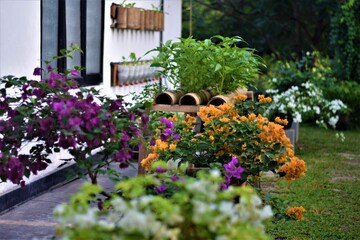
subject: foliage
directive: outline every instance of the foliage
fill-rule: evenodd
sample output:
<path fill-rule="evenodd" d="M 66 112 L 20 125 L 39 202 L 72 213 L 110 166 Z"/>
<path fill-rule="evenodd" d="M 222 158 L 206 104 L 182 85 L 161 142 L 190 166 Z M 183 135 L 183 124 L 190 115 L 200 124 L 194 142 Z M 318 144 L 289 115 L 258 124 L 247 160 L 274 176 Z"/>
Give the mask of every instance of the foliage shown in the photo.
<path fill-rule="evenodd" d="M 331 20 L 330 45 L 336 61 L 338 77 L 340 79 L 356 81 L 360 85 L 360 59 L 359 55 L 360 49 L 360 2 L 353 0 L 344 0 L 346 1 L 341 1 L 334 15 Z"/>
<path fill-rule="evenodd" d="M 330 126 L 335 128 L 341 114 L 345 113 L 349 110 L 345 104 L 337 96 L 333 96 L 334 98 L 327 99 L 328 93 L 331 81 L 336 86 L 334 82 L 337 80 L 333 77 L 333 73 L 328 59 L 321 57 L 318 52 L 307 52 L 300 60 L 296 61 L 283 62 L 279 61 L 274 65 L 269 74 L 265 78 L 267 82 L 267 87 L 266 92 L 273 98 L 273 102 L 267 111 L 267 115 L 272 119 L 274 118 L 270 116 L 280 113 L 286 114 L 296 122 L 309 121 L 314 121 L 321 126 L 325 127 Z"/>
<path fill-rule="evenodd" d="M 231 156 L 235 156 L 244 170 L 241 174 L 241 183 L 252 177 L 258 177 L 260 172 L 272 171 L 281 175 L 289 180 L 293 180 L 303 175 L 306 170 L 304 161 L 295 157 L 290 141 L 286 136 L 283 127 L 275 122 L 271 122 L 260 114 L 264 112 L 265 106 L 272 100 L 263 96 L 259 96 L 259 101 L 245 101 L 247 97 L 242 94 L 234 98 L 237 100 L 234 104 L 224 104 L 218 107 L 212 106 L 202 107 L 197 114 L 203 123 L 203 132 L 199 133 L 193 131 L 196 121 L 195 117 L 187 115 L 185 120 L 179 120 L 176 116 L 171 118 L 160 118 L 159 126 L 151 147 L 152 152 L 141 162 L 142 166 L 149 170 L 151 169 L 151 165 L 158 160 L 166 161 L 171 159 L 175 160 L 179 159 L 183 162 L 189 162 L 194 164 L 199 167 L 214 167 L 220 169 L 223 164 L 227 164 Z M 284 124 L 287 120 L 282 120 L 277 117 L 276 122 Z"/>
<path fill-rule="evenodd" d="M 88 202 L 94 200 L 93 196 L 102 190 L 97 186 L 84 185 L 81 192 L 73 196 L 69 204 L 60 204 L 54 212 L 59 223 L 56 231 L 58 236 L 64 239 L 238 239 L 241 234 L 241 239 L 269 239 L 264 232 L 263 222 L 272 216 L 271 206 L 262 206 L 262 201 L 251 187 L 232 187 L 224 191 L 220 191 L 219 185 L 222 180 L 216 170 L 207 174 L 200 172 L 197 178 L 185 177 L 169 181 L 177 190 L 171 196 L 165 197 L 156 191 L 149 193 L 145 190 L 149 188 L 161 187 L 161 180 L 170 178 L 167 174 L 162 174 L 141 176 L 120 182 L 116 188 L 121 192 L 120 196 L 114 195 L 105 206 L 103 210 L 90 206 Z"/>
<path fill-rule="evenodd" d="M 337 0 L 323 0 L 313 1 L 309 0 L 297 1 L 292 0 L 268 1 L 263 0 L 259 1 L 241 0 L 198 0 L 192 2 L 192 36 L 197 39 L 205 39 L 216 34 L 220 34 L 224 36 L 244 36 L 253 48 L 257 49 L 262 55 L 269 54 L 273 54 L 276 58 L 286 59 L 290 59 L 292 53 L 301 54 L 302 51 L 308 51 L 317 50 L 327 54 L 330 51 L 329 46 L 330 18 L 333 12 L 337 9 Z M 182 36 L 189 36 L 190 20 L 190 1 L 183 1 L 183 27 Z"/>
<path fill-rule="evenodd" d="M 299 132 L 299 147 L 296 151 L 298 155 L 307 160 L 308 171 L 305 177 L 291 183 L 274 178 L 266 179 L 275 186 L 269 192 L 280 198 L 286 199 L 294 205 L 300 203 L 307 210 L 304 214 L 304 220 L 300 222 L 295 222 L 281 221 L 276 224 L 269 224 L 266 228 L 272 239 L 287 239 L 291 240 L 306 239 L 327 239 L 331 240 L 346 239 L 357 239 L 359 235 L 359 230 L 358 223 L 360 211 L 360 183 L 359 159 L 360 153 L 359 143 L 360 129 L 355 129 L 347 132 L 345 142 L 338 142 L 334 137 L 333 132 L 302 123 Z"/>
<path fill-rule="evenodd" d="M 153 61 L 152 66 L 161 68 L 160 72 L 168 78 L 175 88 L 180 88 L 188 92 L 196 92 L 209 87 L 216 89 L 218 93 L 228 93 L 240 87 L 245 87 L 252 83 L 261 65 L 259 57 L 255 55 L 252 49 L 237 46 L 245 41 L 239 37 L 230 37 L 215 36 L 201 41 L 196 40 L 191 37 L 187 38 L 183 38 L 178 42 L 169 41 L 150 51 L 158 52 L 158 56 Z"/>
<path fill-rule="evenodd" d="M 9 180 L 16 184 L 25 184 L 23 177 L 29 177 L 30 173 L 37 174 L 38 171 L 44 170 L 51 161 L 51 155 L 66 149 L 71 155 L 71 159 L 60 159 L 66 162 L 73 160 L 88 174 L 92 182 L 96 183 L 96 177 L 100 170 L 104 172 L 103 166 L 114 160 L 120 163 L 120 167 L 127 167 L 133 154 L 133 149 L 136 145 L 138 137 L 145 133 L 148 117 L 141 110 L 128 108 L 120 96 L 114 99 L 101 95 L 97 90 L 90 88 L 78 88 L 77 84 L 72 78 L 80 73 L 75 70 L 68 70 L 64 73 L 59 73 L 49 65 L 45 70 L 35 69 L 34 74 L 38 75 L 42 73 L 45 78 L 40 81 L 28 80 L 24 77 L 18 78 L 7 76 L 2 79 L 2 83 L 0 103 L 0 113 L 1 117 L 0 124 L 0 176 L 2 181 Z M 101 151 L 95 156 L 92 151 Z M 107 172 L 116 173 L 109 168 Z M 65 51 L 68 56 L 72 52 Z"/>

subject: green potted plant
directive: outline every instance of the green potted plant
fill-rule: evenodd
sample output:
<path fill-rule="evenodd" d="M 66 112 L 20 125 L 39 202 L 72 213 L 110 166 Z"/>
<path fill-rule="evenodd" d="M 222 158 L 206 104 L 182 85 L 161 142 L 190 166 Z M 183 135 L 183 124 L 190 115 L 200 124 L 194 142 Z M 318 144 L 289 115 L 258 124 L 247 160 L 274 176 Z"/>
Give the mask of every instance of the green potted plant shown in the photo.
<path fill-rule="evenodd" d="M 220 94 L 224 94 L 229 93 L 240 87 L 247 87 L 252 84 L 259 70 L 261 63 L 260 57 L 255 54 L 253 49 L 238 46 L 244 43 L 243 39 L 237 36 L 233 37 L 214 36 L 214 37 L 200 41 L 191 37 L 187 38 L 182 38 L 177 42 L 169 41 L 154 49 L 148 52 L 158 52 L 157 56 L 153 61 L 152 66 L 161 67 L 160 73 L 164 75 L 176 88 L 181 88 L 188 92 L 197 92 L 208 87 L 212 87 Z"/>

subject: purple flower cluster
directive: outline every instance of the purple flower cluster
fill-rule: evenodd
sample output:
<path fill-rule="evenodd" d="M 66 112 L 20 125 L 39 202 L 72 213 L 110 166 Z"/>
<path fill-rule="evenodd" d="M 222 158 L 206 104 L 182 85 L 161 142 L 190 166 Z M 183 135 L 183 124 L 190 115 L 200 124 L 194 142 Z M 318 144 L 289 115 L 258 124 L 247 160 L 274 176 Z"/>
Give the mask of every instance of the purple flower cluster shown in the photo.
<path fill-rule="evenodd" d="M 223 165 L 224 169 L 225 169 L 224 176 L 225 180 L 224 183 L 222 183 L 220 187 L 224 190 L 228 188 L 231 184 L 231 182 L 232 178 L 239 179 L 241 178 L 241 174 L 242 172 L 243 174 L 244 170 L 239 164 L 238 166 L 239 162 L 238 159 L 236 157 L 232 156 L 231 161 L 226 164 Z"/>
<path fill-rule="evenodd" d="M 173 140 L 177 140 L 180 139 L 179 133 L 178 135 L 176 132 L 175 134 L 173 129 L 175 125 L 172 121 L 162 117 L 158 119 L 160 120 L 159 121 L 165 126 L 165 130 L 160 133 L 160 137 L 161 141 L 168 141 L 171 136 Z"/>
<path fill-rule="evenodd" d="M 23 184 L 23 176 L 28 176 L 30 172 L 34 174 L 45 169 L 50 161 L 49 155 L 62 149 L 68 149 L 76 161 L 86 161 L 86 156 L 90 154 L 92 150 L 102 147 L 107 156 L 113 155 L 115 160 L 119 162 L 121 168 L 129 165 L 125 162 L 133 157 L 132 142 L 136 137 L 140 137 L 149 122 L 148 116 L 140 110 L 131 111 L 126 108 L 121 98 L 114 100 L 98 95 L 97 90 L 87 90 L 79 89 L 77 83 L 65 75 L 54 72 L 53 68 L 47 67 L 49 77 L 40 81 L 29 81 L 25 79 L 12 78 L 8 80 L 13 86 L 17 86 L 22 93 L 18 96 L 6 95 L 6 88 L 0 91 L 0 177 L 3 181 L 7 179 L 17 184 Z M 37 142 L 28 154 L 20 154 L 20 150 L 26 142 Z M 34 75 L 41 75 L 42 69 L 34 69 Z M 68 72 L 73 76 L 78 76 L 79 72 L 75 70 Z M 134 120 L 141 118 L 141 124 Z M 75 91 L 70 92 L 71 88 Z"/>

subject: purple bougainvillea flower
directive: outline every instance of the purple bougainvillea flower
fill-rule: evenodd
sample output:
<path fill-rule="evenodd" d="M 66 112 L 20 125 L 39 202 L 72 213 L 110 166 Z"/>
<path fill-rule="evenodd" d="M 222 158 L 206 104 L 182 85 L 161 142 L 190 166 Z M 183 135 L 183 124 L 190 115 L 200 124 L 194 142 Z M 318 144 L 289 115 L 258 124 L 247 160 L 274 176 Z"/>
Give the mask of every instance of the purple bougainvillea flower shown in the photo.
<path fill-rule="evenodd" d="M 171 175 L 171 180 L 174 181 L 178 181 L 179 179 L 179 177 L 175 175 L 173 175 L 172 177 Z"/>
<path fill-rule="evenodd" d="M 44 98 L 46 95 L 44 91 L 42 90 L 44 89 L 39 88 L 35 88 L 32 92 L 32 94 L 36 96 L 38 98 Z"/>
<path fill-rule="evenodd" d="M 125 150 L 126 149 L 122 149 L 116 153 L 115 156 L 115 160 L 119 162 L 124 162 L 130 159 L 132 158 L 130 157 L 132 157 L 130 152 Z"/>
<path fill-rule="evenodd" d="M 170 137 L 173 132 L 170 128 L 167 128 L 160 136 L 161 140 L 163 141 L 167 141 L 169 137 Z"/>
<path fill-rule="evenodd" d="M 4 101 L 0 101 L 0 110 L 5 110 L 8 106 L 8 104 Z"/>
<path fill-rule="evenodd" d="M 176 133 L 176 134 L 173 135 L 173 139 L 176 140 L 180 139 L 180 135 Z"/>
<path fill-rule="evenodd" d="M 111 111 L 115 111 L 119 109 L 122 105 L 122 101 L 118 99 L 114 101 L 110 104 L 109 110 Z"/>
<path fill-rule="evenodd" d="M 132 112 L 128 114 L 128 116 L 131 121 L 135 121 L 135 114 Z"/>
<path fill-rule="evenodd" d="M 146 126 L 149 122 L 149 118 L 147 114 L 143 113 L 141 116 L 141 118 L 142 124 Z"/>
<path fill-rule="evenodd" d="M 65 149 L 67 149 L 71 147 L 75 147 L 76 146 L 76 142 L 74 138 L 72 137 L 65 137 L 64 133 L 63 135 L 62 133 L 60 136 L 59 142 L 59 146 Z"/>
<path fill-rule="evenodd" d="M 51 65 L 47 65 L 46 68 L 49 72 L 50 71 L 53 69 Z"/>
<path fill-rule="evenodd" d="M 122 169 L 128 168 L 129 166 L 129 164 L 125 163 L 123 163 L 123 162 L 119 164 L 119 168 Z"/>
<path fill-rule="evenodd" d="M 80 128 L 81 123 L 82 125 L 82 120 L 78 117 L 70 117 L 68 121 L 68 127 L 71 128 L 76 128 L 74 129 L 79 130 Z"/>
<path fill-rule="evenodd" d="M 165 168 L 163 168 L 159 166 L 157 166 L 155 170 L 156 173 L 163 173 L 167 172 L 167 169 Z"/>
<path fill-rule="evenodd" d="M 40 120 L 40 126 L 41 130 L 45 131 L 49 129 L 50 129 L 53 124 L 53 119 L 50 117 Z"/>
<path fill-rule="evenodd" d="M 53 102 L 51 105 L 54 111 L 59 112 L 63 109 L 63 107 L 64 103 L 62 102 Z"/>
<path fill-rule="evenodd" d="M 155 190 L 159 193 L 161 193 L 167 190 L 167 187 L 163 184 L 161 184 L 161 185 L 155 188 Z"/>
<path fill-rule="evenodd" d="M 75 70 L 71 70 L 71 75 L 76 76 L 80 76 L 80 75 L 79 71 Z"/>
<path fill-rule="evenodd" d="M 33 75 L 36 76 L 40 76 L 41 74 L 42 69 L 38 67 L 37 66 L 34 70 Z"/>
<path fill-rule="evenodd" d="M 158 120 L 160 120 L 160 122 L 164 124 L 166 128 L 173 128 L 174 126 L 174 122 L 171 121 L 165 118 L 162 117 Z"/>
<path fill-rule="evenodd" d="M 240 174 L 245 171 L 244 170 L 241 166 L 236 166 L 236 163 L 237 165 L 239 161 L 238 160 L 236 157 L 232 156 L 232 158 L 230 162 L 226 164 L 223 165 L 224 169 L 226 170 L 225 175 L 225 176 L 229 177 L 233 177 L 239 179 L 240 179 L 241 175 Z"/>
<path fill-rule="evenodd" d="M 5 167 L 6 171 L 7 178 L 12 182 L 15 184 L 19 184 L 23 177 L 24 173 L 24 167 L 21 163 L 18 158 L 14 157 L 10 157 L 10 158 L 7 162 Z"/>

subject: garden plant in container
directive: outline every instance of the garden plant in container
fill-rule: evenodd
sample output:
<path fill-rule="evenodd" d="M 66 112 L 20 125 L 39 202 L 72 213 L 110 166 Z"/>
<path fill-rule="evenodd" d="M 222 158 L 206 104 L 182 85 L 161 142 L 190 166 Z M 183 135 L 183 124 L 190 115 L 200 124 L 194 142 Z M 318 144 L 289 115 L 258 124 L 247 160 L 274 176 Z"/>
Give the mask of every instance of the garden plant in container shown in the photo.
<path fill-rule="evenodd" d="M 253 49 L 240 46 L 245 43 L 241 37 L 231 37 L 215 36 L 210 39 L 206 39 L 202 41 L 193 39 L 192 37 L 181 39 L 177 42 L 168 41 L 157 48 L 150 51 L 159 53 L 153 61 L 152 65 L 161 68 L 160 73 L 164 75 L 176 88 L 180 88 L 187 92 L 198 92 L 209 87 L 214 89 L 220 94 L 231 92 L 238 88 L 242 88 L 247 87 L 252 84 L 259 70 L 262 65 L 260 57 L 255 54 Z"/>

